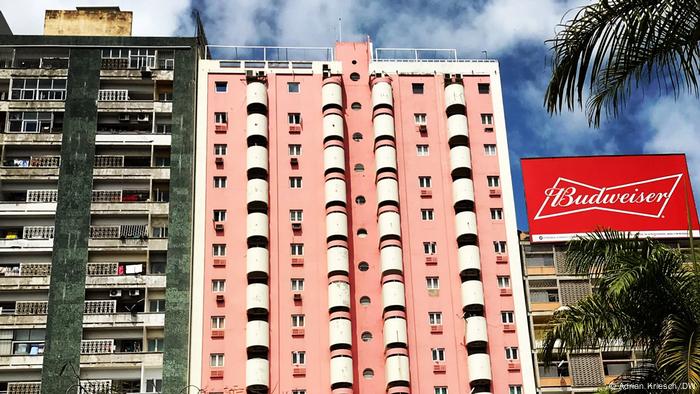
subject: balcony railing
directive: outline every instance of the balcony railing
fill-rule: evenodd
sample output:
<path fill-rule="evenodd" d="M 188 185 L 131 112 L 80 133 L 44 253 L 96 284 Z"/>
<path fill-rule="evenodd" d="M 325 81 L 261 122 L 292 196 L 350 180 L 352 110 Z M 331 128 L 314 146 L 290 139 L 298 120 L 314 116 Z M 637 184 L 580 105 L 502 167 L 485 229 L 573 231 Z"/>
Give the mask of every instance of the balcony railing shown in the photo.
<path fill-rule="evenodd" d="M 28 158 L 22 158 L 6 159 L 3 164 L 4 166 L 8 167 L 31 168 L 43 168 L 60 167 L 60 156 L 55 156 L 32 156 Z"/>
<path fill-rule="evenodd" d="M 116 311 L 116 300 L 94 300 L 90 301 L 85 301 L 84 314 L 114 314 Z"/>
<path fill-rule="evenodd" d="M 27 190 L 26 198 L 26 202 L 35 203 L 48 203 L 57 202 L 58 190 Z"/>
<path fill-rule="evenodd" d="M 119 238 L 140 239 L 148 236 L 147 224 L 142 225 L 99 225 L 90 227 L 90 238 L 97 239 L 110 239 Z"/>
<path fill-rule="evenodd" d="M 42 277 L 49 276 L 51 271 L 51 263 L 20 263 L 19 272 L 19 276 L 38 276 Z"/>
<path fill-rule="evenodd" d="M 15 315 L 46 315 L 48 308 L 48 301 L 17 301 L 15 305 Z"/>
<path fill-rule="evenodd" d="M 94 166 L 97 168 L 120 167 L 124 167 L 124 156 L 106 155 L 95 155 L 95 162 Z"/>
<path fill-rule="evenodd" d="M 112 276 L 117 275 L 118 271 L 118 262 L 109 262 L 105 263 L 87 263 L 87 272 L 88 276 Z"/>
<path fill-rule="evenodd" d="M 53 239 L 54 237 L 55 230 L 54 226 L 24 226 L 23 229 L 23 238 L 26 239 L 42 240 Z"/>
<path fill-rule="evenodd" d="M 93 190 L 92 195 L 92 202 L 145 202 L 149 200 L 149 192 L 141 190 Z"/>
<path fill-rule="evenodd" d="M 7 382 L 7 394 L 41 394 L 41 382 Z"/>
<path fill-rule="evenodd" d="M 113 388 L 112 385 L 113 384 L 112 380 L 100 379 L 102 380 L 82 380 L 81 385 L 85 390 L 86 392 L 98 394 L 96 393 L 111 393 Z"/>
<path fill-rule="evenodd" d="M 100 89 L 98 92 L 98 101 L 129 101 L 129 91 L 126 89 Z"/>
<path fill-rule="evenodd" d="M 99 339 L 97 340 L 82 340 L 81 343 L 80 354 L 106 354 L 114 352 L 114 339 Z"/>

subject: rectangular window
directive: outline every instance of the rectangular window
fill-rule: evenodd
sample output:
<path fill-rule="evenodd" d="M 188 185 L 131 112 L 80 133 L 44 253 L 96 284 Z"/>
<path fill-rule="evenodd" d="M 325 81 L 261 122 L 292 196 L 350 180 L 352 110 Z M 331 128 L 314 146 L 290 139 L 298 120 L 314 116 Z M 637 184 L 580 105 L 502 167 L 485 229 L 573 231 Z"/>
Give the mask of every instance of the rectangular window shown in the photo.
<path fill-rule="evenodd" d="M 304 252 L 304 244 L 300 243 L 292 243 L 291 245 L 290 243 L 291 251 L 291 255 L 294 256 L 303 256 Z"/>
<path fill-rule="evenodd" d="M 445 386 L 435 386 L 434 389 L 434 394 L 448 394 L 448 388 Z"/>
<path fill-rule="evenodd" d="M 224 365 L 224 354 L 222 353 L 211 353 L 210 356 L 210 366 L 213 367 L 223 367 Z"/>
<path fill-rule="evenodd" d="M 213 178 L 214 184 L 214 188 L 225 188 L 227 183 L 227 178 L 224 176 L 217 176 Z"/>
<path fill-rule="evenodd" d="M 165 299 L 153 299 L 149 301 L 149 312 L 154 313 L 160 313 L 165 312 Z"/>
<path fill-rule="evenodd" d="M 223 329 L 225 326 L 225 317 L 223 316 L 212 316 L 211 319 L 211 329 Z"/>
<path fill-rule="evenodd" d="M 293 351 L 292 354 L 292 364 L 297 365 L 304 365 L 305 363 L 305 352 L 303 351 Z"/>
<path fill-rule="evenodd" d="M 152 338 L 148 339 L 147 344 L 148 352 L 162 352 L 163 350 L 163 338 Z"/>
<path fill-rule="evenodd" d="M 416 149 L 418 157 L 419 156 L 428 156 L 429 154 L 429 145 L 416 145 Z"/>
<path fill-rule="evenodd" d="M 212 280 L 212 292 L 224 292 L 225 290 L 225 280 L 221 279 L 214 279 L 216 280 Z"/>
<path fill-rule="evenodd" d="M 59 124 L 54 125 L 54 113 L 50 112 L 10 112 L 9 117 L 9 132 L 43 133 L 46 133 L 60 130 L 62 120 L 59 119 L 55 122 Z M 62 115 L 58 112 L 58 118 Z"/>
<path fill-rule="evenodd" d="M 214 244 L 212 245 L 213 249 L 213 256 L 225 256 L 226 254 L 226 244 Z"/>
<path fill-rule="evenodd" d="M 227 113 L 225 112 L 215 112 L 215 123 L 219 124 L 223 124 L 227 123 Z"/>
<path fill-rule="evenodd" d="M 412 90 L 413 94 L 423 94 L 424 92 L 424 84 L 422 83 L 412 83 Z"/>
<path fill-rule="evenodd" d="M 289 144 L 288 147 L 288 151 L 290 156 L 300 156 L 302 152 L 302 146 L 299 144 Z"/>
<path fill-rule="evenodd" d="M 506 359 L 509 360 L 517 360 L 518 358 L 518 348 L 516 347 L 506 347 L 505 350 Z"/>
<path fill-rule="evenodd" d="M 215 84 L 215 91 L 218 93 L 223 93 L 227 92 L 227 82 L 225 81 L 216 81 Z"/>
<path fill-rule="evenodd" d="M 162 379 L 147 379 L 146 384 L 146 392 L 149 393 L 161 393 L 162 391 Z"/>
<path fill-rule="evenodd" d="M 427 255 L 432 255 L 436 254 L 436 242 L 423 242 L 424 249 L 424 253 Z"/>
<path fill-rule="evenodd" d="M 302 178 L 300 177 L 291 177 L 290 176 L 289 181 L 290 188 L 301 188 L 302 186 Z"/>
<path fill-rule="evenodd" d="M 11 100 L 27 100 L 56 101 L 65 100 L 66 92 L 66 79 L 24 79 L 16 78 L 11 80 Z"/>
<path fill-rule="evenodd" d="M 510 386 L 509 387 L 509 394 L 522 394 L 522 386 L 516 385 L 518 386 L 512 385 Z"/>
<path fill-rule="evenodd" d="M 498 286 L 499 288 L 504 289 L 510 288 L 510 280 L 509 276 L 498 276 L 497 278 Z"/>
<path fill-rule="evenodd" d="M 307 394 L 306 390 L 305 390 L 301 389 L 303 390 L 292 390 L 291 394 Z"/>
<path fill-rule="evenodd" d="M 478 93 L 481 94 L 489 94 L 490 92 L 490 84 L 488 83 L 479 83 L 478 86 Z"/>
<path fill-rule="evenodd" d="M 444 362 L 445 360 L 445 349 L 443 348 L 432 348 L 431 351 L 432 357 L 432 361 L 435 362 Z"/>
<path fill-rule="evenodd" d="M 414 116 L 414 120 L 416 125 L 427 125 L 427 115 L 424 113 L 415 113 Z"/>
<path fill-rule="evenodd" d="M 503 218 L 503 212 L 501 208 L 491 208 L 490 210 L 491 214 L 491 218 L 494 220 L 502 220 Z"/>
<path fill-rule="evenodd" d="M 505 311 L 501 312 L 502 323 L 507 324 L 513 324 L 514 322 L 514 313 L 511 311 Z"/>
<path fill-rule="evenodd" d="M 298 278 L 295 278 L 291 279 L 291 290 L 294 291 L 303 291 L 304 289 L 304 279 Z"/>
<path fill-rule="evenodd" d="M 441 325 L 442 323 L 442 313 L 440 312 L 429 312 L 429 324 L 432 325 Z"/>
<path fill-rule="evenodd" d="M 302 314 L 293 314 L 292 316 L 291 314 L 292 327 L 297 328 L 299 328 L 304 327 L 305 323 L 304 315 Z"/>
<path fill-rule="evenodd" d="M 295 222 L 301 222 L 303 219 L 303 210 L 290 210 L 290 221 Z"/>
<path fill-rule="evenodd" d="M 487 176 L 487 183 L 489 187 L 500 187 L 500 180 L 499 176 Z"/>
<path fill-rule="evenodd" d="M 496 253 L 506 253 L 507 251 L 506 245 L 506 241 L 494 241 L 493 243 L 494 245 L 494 249 Z"/>
<path fill-rule="evenodd" d="M 432 180 L 430 176 L 419 176 L 419 187 L 424 188 L 430 188 L 432 185 Z"/>
<path fill-rule="evenodd" d="M 485 144 L 484 147 L 484 151 L 486 156 L 495 156 L 497 152 L 496 151 L 496 145 L 494 144 Z"/>
<path fill-rule="evenodd" d="M 421 219 L 424 221 L 433 221 L 434 219 L 434 210 L 432 209 L 421 209 Z"/>
<path fill-rule="evenodd" d="M 289 93 L 299 93 L 300 91 L 300 83 L 298 82 L 288 82 L 287 84 Z"/>
<path fill-rule="evenodd" d="M 483 125 L 492 125 L 493 123 L 493 114 L 481 114 L 481 120 Z"/>
<path fill-rule="evenodd" d="M 288 113 L 288 123 L 291 124 L 301 124 L 301 114 L 299 113 Z"/>
<path fill-rule="evenodd" d="M 213 213 L 213 220 L 216 222 L 222 222 L 226 220 L 226 210 L 214 210 Z"/>
<path fill-rule="evenodd" d="M 437 277 L 426 277 L 426 285 L 428 290 L 438 290 L 439 288 L 439 278 Z"/>
<path fill-rule="evenodd" d="M 227 151 L 227 144 L 215 144 L 214 147 L 214 154 L 217 155 L 226 155 Z"/>

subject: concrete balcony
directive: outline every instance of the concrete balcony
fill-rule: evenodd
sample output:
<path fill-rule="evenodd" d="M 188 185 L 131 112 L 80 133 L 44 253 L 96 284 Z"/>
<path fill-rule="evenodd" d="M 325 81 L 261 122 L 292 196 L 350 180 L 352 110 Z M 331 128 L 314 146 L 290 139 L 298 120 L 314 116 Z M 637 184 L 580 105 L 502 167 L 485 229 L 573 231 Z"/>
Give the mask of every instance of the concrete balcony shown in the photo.
<path fill-rule="evenodd" d="M 0 326 L 2 329 L 23 328 L 23 329 L 30 328 L 45 328 L 47 320 L 47 315 L 24 315 L 4 314 L 0 314 Z"/>
<path fill-rule="evenodd" d="M 468 133 L 467 120 L 466 116 L 462 114 L 453 114 L 447 118 L 448 141 L 455 137 L 468 137 Z"/>
<path fill-rule="evenodd" d="M 530 305 L 530 310 L 533 312 L 553 312 L 559 308 L 561 306 L 560 302 L 531 302 Z"/>
<path fill-rule="evenodd" d="M 343 98 L 342 88 L 340 84 L 336 83 L 325 83 L 322 88 L 322 105 L 325 107 L 329 105 L 333 105 L 339 108 L 342 108 Z"/>
<path fill-rule="evenodd" d="M 388 178 L 381 178 L 377 183 L 377 191 L 378 205 L 381 206 L 387 204 L 398 205 L 399 203 L 398 181 L 396 179 Z"/>
<path fill-rule="evenodd" d="M 98 131 L 96 138 L 96 145 L 117 145 L 121 144 L 130 145 L 147 145 L 170 146 L 172 141 L 172 137 L 170 134 L 150 133 L 140 133 L 134 134 L 130 133 L 112 132 Z"/>
<path fill-rule="evenodd" d="M 447 109 L 455 105 L 465 107 L 465 99 L 464 86 L 460 83 L 449 84 L 445 89 L 445 105 Z"/>
<path fill-rule="evenodd" d="M 101 213 L 105 214 L 114 213 L 131 213 L 138 212 L 149 213 L 155 215 L 167 215 L 169 212 L 169 206 L 168 202 L 93 202 L 91 205 L 91 211 L 94 213 Z"/>
<path fill-rule="evenodd" d="M 23 214 L 38 215 L 55 215 L 57 203 L 55 202 L 0 202 L 0 216 Z"/>
<path fill-rule="evenodd" d="M 44 180 L 57 178 L 59 173 L 59 168 L 32 168 L 4 167 L 0 169 L 0 177 L 6 180 L 21 179 L 37 179 Z"/>
<path fill-rule="evenodd" d="M 341 179 L 333 178 L 335 179 L 330 179 L 325 182 L 325 199 L 326 205 L 333 203 L 344 206 L 346 205 L 346 182 Z"/>
<path fill-rule="evenodd" d="M 252 390 L 266 390 L 269 386 L 269 361 L 261 358 L 253 358 L 247 360 L 245 365 L 246 377 L 246 386 Z"/>
<path fill-rule="evenodd" d="M 0 358 L 0 365 L 3 369 L 14 370 L 28 369 L 41 368 L 43 361 L 43 355 L 2 355 Z"/>
<path fill-rule="evenodd" d="M 396 148 L 388 145 L 378 147 L 375 151 L 376 167 L 377 173 L 385 171 L 397 172 L 397 163 Z"/>
<path fill-rule="evenodd" d="M 101 354 L 81 355 L 80 360 L 81 368 L 113 368 L 146 367 L 154 367 L 161 368 L 163 359 L 163 353 L 142 353 L 121 353 Z"/>
<path fill-rule="evenodd" d="M 95 168 L 93 171 L 93 177 L 100 179 L 116 179 L 139 178 L 162 179 L 170 179 L 170 169 L 165 167 L 118 167 L 116 168 Z"/>
<path fill-rule="evenodd" d="M 349 348 L 352 344 L 352 335 L 351 320 L 344 318 L 337 318 L 329 321 L 329 342 L 331 347 L 339 347 L 341 346 Z"/>
<path fill-rule="evenodd" d="M 484 345 L 488 342 L 487 329 L 487 323 L 485 318 L 481 316 L 471 316 L 466 319 L 467 326 L 466 329 L 466 338 L 467 346 L 472 345 Z"/>
<path fill-rule="evenodd" d="M 375 139 L 394 139 L 395 137 L 394 116 L 386 113 L 382 113 L 375 116 L 373 120 L 374 135 Z"/>
<path fill-rule="evenodd" d="M 380 257 L 382 273 L 385 275 L 390 274 L 403 274 L 402 251 L 401 247 L 395 246 L 388 246 L 380 249 Z"/>
<path fill-rule="evenodd" d="M 468 367 L 469 381 L 472 383 L 485 383 L 490 381 L 492 376 L 491 372 L 490 359 L 489 355 L 484 353 L 478 353 L 476 354 L 472 354 L 468 356 Z"/>
<path fill-rule="evenodd" d="M 345 151 L 343 147 L 335 146 L 330 146 L 325 148 L 323 152 L 324 162 L 324 166 L 326 173 L 333 172 L 345 172 Z"/>
<path fill-rule="evenodd" d="M 5 276 L 0 278 L 0 291 L 23 290 L 21 291 L 32 290 L 44 290 L 48 289 L 50 277 L 48 276 L 34 276 L 30 277 L 26 276 L 25 277 L 19 276 Z"/>
<path fill-rule="evenodd" d="M 341 309 L 342 310 L 348 310 L 350 307 L 350 287 L 349 283 L 342 281 L 336 281 L 328 284 L 328 300 L 329 310 Z"/>
<path fill-rule="evenodd" d="M 353 382 L 353 361 L 351 357 L 345 356 L 339 356 L 331 358 L 330 363 L 330 368 L 331 384 L 334 385 L 338 384 L 351 385 Z"/>
<path fill-rule="evenodd" d="M 526 272 L 528 276 L 547 276 L 556 275 L 556 270 L 554 266 L 526 266 Z"/>
<path fill-rule="evenodd" d="M 393 102 L 392 87 L 390 83 L 382 81 L 375 84 L 372 88 L 371 94 L 372 102 L 373 107 L 382 106 L 393 107 Z"/>
<path fill-rule="evenodd" d="M 405 318 L 401 317 L 393 317 L 385 319 L 383 329 L 384 344 L 385 348 L 400 346 L 401 347 L 406 347 L 408 342 L 407 331 L 407 323 Z"/>
<path fill-rule="evenodd" d="M 167 250 L 168 240 L 165 238 L 149 238 L 144 240 L 134 239 L 127 239 L 123 240 L 117 239 L 90 239 L 88 245 L 90 249 L 95 251 L 104 250 Z"/>
<path fill-rule="evenodd" d="M 402 282 L 394 281 L 383 283 L 382 288 L 382 300 L 384 309 L 385 308 L 404 310 L 405 306 L 405 287 Z"/>
<path fill-rule="evenodd" d="M 6 144 L 22 144 L 45 145 L 59 144 L 62 139 L 62 135 L 60 131 L 51 133 L 44 132 L 38 133 L 40 132 L 7 132 L 0 135 L 0 141 Z"/>
<path fill-rule="evenodd" d="M 247 85 L 246 92 L 246 101 L 247 107 L 261 107 L 266 108 L 268 104 L 267 91 L 265 84 L 258 82 L 252 82 Z"/>
<path fill-rule="evenodd" d="M 125 100 L 123 101 L 97 101 L 97 107 L 98 111 L 103 112 L 153 112 L 155 108 L 154 101 L 150 100 Z M 172 110 L 168 111 L 161 111 L 164 112 L 172 112 Z"/>
<path fill-rule="evenodd" d="M 254 139 L 267 141 L 268 137 L 268 119 L 266 115 L 257 113 L 252 113 L 247 116 L 246 130 L 247 138 L 252 138 Z"/>
<path fill-rule="evenodd" d="M 135 315 L 130 313 L 109 313 L 107 314 L 87 314 L 83 316 L 83 324 L 85 328 L 111 328 L 116 327 L 120 328 L 135 327 L 164 327 L 165 313 L 139 313 Z"/>
<path fill-rule="evenodd" d="M 349 271 L 349 252 L 347 247 L 332 247 L 327 250 L 327 267 L 329 273 L 341 273 L 347 275 Z"/>
<path fill-rule="evenodd" d="M 265 321 L 256 320 L 246 322 L 246 346 L 248 350 L 257 350 L 261 351 L 269 349 L 270 340 L 269 323 Z"/>
<path fill-rule="evenodd" d="M 466 245 L 458 248 L 458 260 L 460 272 L 477 272 L 481 270 L 480 258 L 480 254 L 479 247 L 475 245 Z"/>
<path fill-rule="evenodd" d="M 347 214 L 340 212 L 333 212 L 326 215 L 326 235 L 328 239 L 347 239 L 348 235 L 348 223 Z"/>
<path fill-rule="evenodd" d="M 386 358 L 385 367 L 386 381 L 387 385 L 404 385 L 410 381 L 409 366 L 409 358 L 405 355 L 394 355 Z"/>
<path fill-rule="evenodd" d="M 119 276 L 87 276 L 85 284 L 86 288 L 93 288 L 130 287 L 139 288 L 143 287 L 150 288 L 166 288 L 166 275 L 121 275 Z"/>
<path fill-rule="evenodd" d="M 323 127 L 324 139 L 327 139 L 329 137 L 334 137 L 337 139 L 344 140 L 344 125 L 342 116 L 337 114 L 326 114 L 323 119 Z"/>
<path fill-rule="evenodd" d="M 154 101 L 156 102 L 153 102 L 153 108 L 155 112 L 160 113 L 172 113 L 173 106 L 173 102 Z"/>
<path fill-rule="evenodd" d="M 378 220 L 378 226 L 380 239 L 393 238 L 400 239 L 401 235 L 401 231 L 400 216 L 398 212 L 388 211 L 380 213 Z"/>
<path fill-rule="evenodd" d="M 567 376 L 565 377 L 540 377 L 539 379 L 540 387 L 567 387 L 572 385 L 572 378 Z"/>

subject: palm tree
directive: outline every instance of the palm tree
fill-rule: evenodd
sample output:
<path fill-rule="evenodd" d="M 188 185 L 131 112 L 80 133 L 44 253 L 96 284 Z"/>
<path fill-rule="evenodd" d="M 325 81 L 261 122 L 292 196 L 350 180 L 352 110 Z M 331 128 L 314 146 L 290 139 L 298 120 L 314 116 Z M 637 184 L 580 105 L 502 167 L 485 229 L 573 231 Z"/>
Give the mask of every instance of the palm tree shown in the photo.
<path fill-rule="evenodd" d="M 553 52 L 552 61 L 552 74 L 545 96 L 545 104 L 548 111 L 553 114 L 561 111 L 564 106 L 568 109 L 583 108 L 584 98 L 589 123 L 599 127 L 602 112 L 609 117 L 616 117 L 624 106 L 633 88 L 641 88 L 656 80 L 659 88 L 677 95 L 682 92 L 692 92 L 697 96 L 699 92 L 700 62 L 700 0 L 600 0 L 593 4 L 579 8 L 572 19 L 562 24 L 554 39 L 548 41 Z"/>
<path fill-rule="evenodd" d="M 571 241 L 568 248 L 566 264 L 575 273 L 588 276 L 594 285 L 593 292 L 573 306 L 562 308 L 554 314 L 544 338 L 541 356 L 546 366 L 565 353 L 594 348 L 604 348 L 622 343 L 625 347 L 639 349 L 648 361 L 637 366 L 618 378 L 618 383 L 656 383 L 693 384 L 695 389 L 681 392 L 700 393 L 700 305 L 699 276 L 685 264 L 685 258 L 681 252 L 653 240 L 609 230 L 605 230 Z"/>

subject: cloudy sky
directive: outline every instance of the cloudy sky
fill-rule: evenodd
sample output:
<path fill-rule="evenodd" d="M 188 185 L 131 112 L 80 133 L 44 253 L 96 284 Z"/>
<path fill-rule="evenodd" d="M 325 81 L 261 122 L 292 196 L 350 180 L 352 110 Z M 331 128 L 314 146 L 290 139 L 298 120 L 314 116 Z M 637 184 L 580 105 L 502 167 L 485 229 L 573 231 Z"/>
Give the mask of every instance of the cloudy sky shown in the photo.
<path fill-rule="evenodd" d="M 72 8 L 77 5 L 120 5 L 122 9 L 134 11 L 134 35 L 191 35 L 194 31 L 191 18 L 192 7 L 199 9 L 204 20 L 208 38 L 211 44 L 239 45 L 332 46 L 337 36 L 338 17 L 343 19 L 343 40 L 364 40 L 368 34 L 377 47 L 456 48 L 462 58 L 481 57 L 484 50 L 500 61 L 510 148 L 510 156 L 516 193 L 519 229 L 527 228 L 519 164 L 520 157 L 568 155 L 658 153 L 686 152 L 696 188 L 696 201 L 700 191 L 700 141 L 695 123 L 700 117 L 700 102 L 694 97 L 682 96 L 678 99 L 650 94 L 633 99 L 622 118 L 602 124 L 601 129 L 589 129 L 582 113 L 571 113 L 550 117 L 543 108 L 543 95 L 549 72 L 545 40 L 553 37 L 556 26 L 569 11 L 591 0 L 343 0 L 104 0 L 98 1 L 34 0 L 4 1 L 0 8 L 15 34 L 41 34 L 44 9 Z"/>

